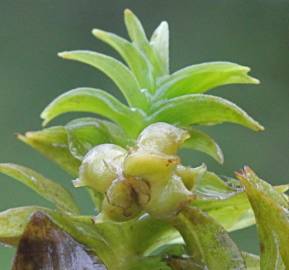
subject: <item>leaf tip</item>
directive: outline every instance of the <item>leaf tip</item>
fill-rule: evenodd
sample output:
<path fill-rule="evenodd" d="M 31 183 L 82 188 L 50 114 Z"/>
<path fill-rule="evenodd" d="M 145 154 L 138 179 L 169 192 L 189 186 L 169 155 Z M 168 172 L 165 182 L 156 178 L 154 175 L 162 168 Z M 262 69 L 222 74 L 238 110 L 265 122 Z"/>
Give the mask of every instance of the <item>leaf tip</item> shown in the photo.
<path fill-rule="evenodd" d="M 124 16 L 129 16 L 134 15 L 133 12 L 129 9 L 127 7 L 124 11 Z"/>
<path fill-rule="evenodd" d="M 103 36 L 105 32 L 103 30 L 97 29 L 96 28 L 92 30 L 92 34 L 96 37 L 100 37 Z"/>
<path fill-rule="evenodd" d="M 68 59 L 69 57 L 69 52 L 67 51 L 62 51 L 64 52 L 60 52 L 56 55 L 59 55 L 57 56 L 64 59 Z"/>
<path fill-rule="evenodd" d="M 219 147 L 218 152 L 216 158 L 216 159 L 219 163 L 219 164 L 223 165 L 224 163 L 224 156 L 222 151 Z"/>
<path fill-rule="evenodd" d="M 250 76 L 251 83 L 254 84 L 260 84 L 260 80 L 256 78 Z"/>

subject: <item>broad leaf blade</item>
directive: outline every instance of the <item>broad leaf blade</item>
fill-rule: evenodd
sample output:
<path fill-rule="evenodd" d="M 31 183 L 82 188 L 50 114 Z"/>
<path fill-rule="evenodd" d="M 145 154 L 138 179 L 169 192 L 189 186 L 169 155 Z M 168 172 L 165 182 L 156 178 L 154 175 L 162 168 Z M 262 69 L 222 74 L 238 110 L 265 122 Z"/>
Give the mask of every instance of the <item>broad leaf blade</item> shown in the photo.
<path fill-rule="evenodd" d="M 123 94 L 127 101 L 130 106 L 139 108 L 146 109 L 148 104 L 147 98 L 143 93 L 135 77 L 131 71 L 123 64 L 117 60 L 109 56 L 94 52 L 90 51 L 72 51 L 66 52 L 59 53 L 59 56 L 65 59 L 73 60 L 88 64 L 104 72 L 107 76 L 111 78 L 119 88 Z"/>
<path fill-rule="evenodd" d="M 152 47 L 158 56 L 161 61 L 162 65 L 163 65 L 166 72 L 167 73 L 169 73 L 169 27 L 167 22 L 163 21 L 156 29 L 153 34 L 151 38 L 150 43 Z"/>
<path fill-rule="evenodd" d="M 228 62 L 213 62 L 209 63 L 204 63 L 187 67 L 178 71 L 173 74 L 167 79 L 163 81 L 159 87 L 158 94 L 159 98 L 171 98 L 184 95 L 196 93 L 203 93 L 216 87 L 229 84 L 257 84 L 260 82 L 256 79 L 251 77 L 247 74 L 250 70 L 250 68 L 246 67 L 236 64 Z"/>
<path fill-rule="evenodd" d="M 150 61 L 152 65 L 154 68 L 154 72 L 156 77 L 159 77 L 166 74 L 166 71 L 161 63 L 160 59 L 151 46 L 148 40 L 142 25 L 140 21 L 132 11 L 128 9 L 126 9 L 124 15 L 126 27 L 129 35 L 135 46 L 139 48 L 146 56 Z"/>
<path fill-rule="evenodd" d="M 186 126 L 194 124 L 203 124 L 207 125 L 218 124 L 225 122 L 229 122 L 239 124 L 256 131 L 263 130 L 263 127 L 253 119 L 243 110 L 233 103 L 222 98 L 209 95 L 199 94 L 192 95 L 189 95 L 178 97 L 155 104 L 155 111 L 149 118 L 150 122 L 166 122 L 179 125 L 184 125 Z"/>
<path fill-rule="evenodd" d="M 103 270 L 107 269 L 99 260 L 97 257 L 90 252 L 81 244 L 77 242 L 68 234 L 51 221 L 51 219 L 45 214 L 41 212 L 36 212 L 31 217 L 20 240 L 17 250 L 17 253 L 13 263 L 12 270 L 46 269 L 62 270 L 66 269 L 75 270 L 83 269 L 92 270 Z"/>
<path fill-rule="evenodd" d="M 58 116 L 68 112 L 86 112 L 95 113 L 103 116 L 112 120 L 117 123 L 121 126 L 130 134 L 134 133 L 140 129 L 140 125 L 142 125 L 142 114 L 138 111 L 131 110 L 130 108 L 123 104 L 111 95 L 102 90 L 91 88 L 78 88 L 67 92 L 61 95 L 49 104 L 42 113 L 41 116 L 44 120 L 44 124 L 46 124 Z"/>
<path fill-rule="evenodd" d="M 240 252 L 237 247 L 223 228 L 219 225 L 211 218 L 198 209 L 197 208 L 187 207 L 181 211 L 174 222 L 175 227 L 180 231 L 186 243 L 189 252 L 195 262 L 200 265 L 209 269 L 220 270 L 227 269 L 234 270 L 246 269 L 244 260 Z"/>
<path fill-rule="evenodd" d="M 80 212 L 74 201 L 70 193 L 67 191 L 60 185 L 50 180 L 30 169 L 23 166 L 18 165 L 9 163 L 2 163 L 0 166 L 0 172 L 7 175 L 20 182 L 24 184 L 36 192 L 44 198 L 53 203 L 58 209 L 66 212 L 76 214 Z"/>
<path fill-rule="evenodd" d="M 80 161 L 73 156 L 70 152 L 68 142 L 67 133 L 64 127 L 58 126 L 57 127 L 53 127 L 45 129 L 38 131 L 28 132 L 24 135 L 18 135 L 18 138 L 22 141 L 38 151 L 46 157 L 56 163 L 69 174 L 75 177 L 78 175 L 78 170 L 80 165 Z"/>
<path fill-rule="evenodd" d="M 260 252 L 261 250 L 260 262 L 262 270 L 281 269 L 284 263 L 285 268 L 289 269 L 289 251 L 288 247 L 289 237 L 288 199 L 283 195 L 279 193 L 269 184 L 259 178 L 249 167 L 246 167 L 242 172 L 237 174 L 237 176 L 245 187 L 246 193 L 254 211 L 260 240 Z"/>
<path fill-rule="evenodd" d="M 149 63 L 141 52 L 127 40 L 112 33 L 111 33 L 96 29 L 92 32 L 94 36 L 112 46 L 122 57 L 127 63 L 133 73 L 136 77 L 139 83 L 141 88 L 149 89 L 152 93 L 154 89 L 154 81 L 151 67 Z"/>
<path fill-rule="evenodd" d="M 224 160 L 223 153 L 220 147 L 210 136 L 203 132 L 199 130 L 193 129 L 188 129 L 189 135 L 190 133 L 190 138 L 186 140 L 183 146 L 183 148 L 185 148 L 199 151 L 205 153 L 209 155 L 217 161 L 222 164 Z"/>

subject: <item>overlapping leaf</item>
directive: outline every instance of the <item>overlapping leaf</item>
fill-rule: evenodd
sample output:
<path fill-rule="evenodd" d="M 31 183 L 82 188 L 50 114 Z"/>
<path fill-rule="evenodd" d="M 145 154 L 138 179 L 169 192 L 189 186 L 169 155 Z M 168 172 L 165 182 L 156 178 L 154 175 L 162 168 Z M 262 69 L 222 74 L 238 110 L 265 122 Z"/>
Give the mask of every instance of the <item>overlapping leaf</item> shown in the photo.
<path fill-rule="evenodd" d="M 19 181 L 29 187 L 40 195 L 44 198 L 51 202 L 59 209 L 66 212 L 71 213 L 77 214 L 79 211 L 72 197 L 69 192 L 65 190 L 62 186 L 50 180 L 30 169 L 19 165 L 8 163 L 2 163 L 0 166 L 0 172 L 9 176 L 18 181 Z"/>
<path fill-rule="evenodd" d="M 194 95 L 189 95 L 178 97 L 155 104 L 155 112 L 150 116 L 149 121 L 152 122 L 166 122 L 177 125 L 182 125 L 186 126 L 194 124 L 203 124 L 208 125 L 217 124 L 225 122 L 229 122 L 239 124 L 252 129 L 256 131 L 263 130 L 263 127 L 253 119 L 243 110 L 233 103 L 222 98 L 209 95 L 199 94 L 192 94 Z"/>
<path fill-rule="evenodd" d="M 154 80 L 152 72 L 152 69 L 151 65 L 138 48 L 134 46 L 127 40 L 112 33 L 111 33 L 96 29 L 92 32 L 94 36 L 112 46 L 122 57 L 127 63 L 133 73 L 136 77 L 139 83 L 141 88 L 150 90 L 152 93 L 154 89 Z"/>
<path fill-rule="evenodd" d="M 245 188 L 246 193 L 254 211 L 260 242 L 260 250 L 261 254 L 260 258 L 261 270 L 282 269 L 285 265 L 285 269 L 289 269 L 289 248 L 288 250 L 289 234 L 288 199 L 285 195 L 280 194 L 269 184 L 259 178 L 249 167 L 245 167 L 243 171 L 237 174 L 238 177 Z"/>
<path fill-rule="evenodd" d="M 168 72 L 169 74 L 169 27 L 167 22 L 163 20 L 160 24 L 155 30 L 150 40 L 150 44 L 159 58 L 167 74 Z"/>
<path fill-rule="evenodd" d="M 203 93 L 209 90 L 219 86 L 230 84 L 256 84 L 260 82 L 256 79 L 251 77 L 247 74 L 250 70 L 250 68 L 246 67 L 236 64 L 228 62 L 210 62 L 201 64 L 189 66 L 174 73 L 169 77 L 163 81 L 159 87 L 157 95 L 159 99 L 167 98 L 171 98 L 184 95 L 196 93 Z"/>
<path fill-rule="evenodd" d="M 141 88 L 136 79 L 133 73 L 123 64 L 117 60 L 109 56 L 94 52 L 90 51 L 75 51 L 65 52 L 59 53 L 59 56 L 65 59 L 73 60 L 88 64 L 102 71 L 103 72 L 114 81 L 121 91 L 126 99 L 129 105 L 133 107 L 136 107 L 145 109 L 147 106 L 147 98 L 145 94 L 141 90 Z"/>
<path fill-rule="evenodd" d="M 133 13 L 131 10 L 126 9 L 124 15 L 126 27 L 129 35 L 135 46 L 139 48 L 144 53 L 151 63 L 154 68 L 154 72 L 156 77 L 158 77 L 166 74 L 166 68 L 162 65 L 161 61 L 156 53 L 150 44 L 148 40 L 142 25 L 138 18 Z"/>
<path fill-rule="evenodd" d="M 207 213 L 212 217 L 228 231 L 233 231 L 242 229 L 255 224 L 255 219 L 253 211 L 245 193 L 239 182 L 235 179 L 227 178 L 227 181 L 224 181 L 215 174 L 211 172 L 207 172 L 197 184 L 195 191 L 198 195 L 198 199 L 193 202 L 193 205 L 201 209 Z M 289 187 L 288 185 L 274 187 L 277 192 L 281 194 L 287 191 Z"/>
<path fill-rule="evenodd" d="M 91 88 L 78 88 L 67 92 L 61 95 L 49 104 L 46 108 L 42 113 L 41 116 L 44 120 L 44 124 L 46 124 L 56 117 L 62 114 L 69 112 L 86 112 L 95 113 L 103 116 L 112 120 L 117 123 L 125 129 L 128 134 L 132 134 L 139 130 L 139 129 L 142 124 L 142 120 L 143 116 L 139 111 L 130 109 L 130 108 L 123 104 L 111 95 L 102 90 Z"/>
<path fill-rule="evenodd" d="M 38 151 L 46 157 L 51 160 L 55 162 L 63 169 L 71 175 L 75 177 L 78 175 L 78 169 L 80 165 L 80 160 L 76 159 L 70 152 L 66 129 L 61 126 L 56 126 L 58 127 L 53 127 L 41 130 L 41 131 L 28 132 L 24 135 L 18 135 L 18 138 L 25 143 L 29 145 Z"/>

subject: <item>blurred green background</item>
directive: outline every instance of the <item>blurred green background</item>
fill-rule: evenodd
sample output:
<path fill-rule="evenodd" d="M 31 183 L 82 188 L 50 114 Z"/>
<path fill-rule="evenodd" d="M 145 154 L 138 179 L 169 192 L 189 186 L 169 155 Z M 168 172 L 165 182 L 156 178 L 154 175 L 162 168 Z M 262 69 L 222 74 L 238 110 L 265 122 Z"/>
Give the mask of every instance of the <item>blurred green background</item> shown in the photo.
<path fill-rule="evenodd" d="M 15 133 L 38 129 L 41 125 L 39 114 L 48 102 L 61 93 L 78 86 L 92 86 L 102 88 L 115 93 L 115 86 L 104 76 L 90 67 L 76 63 L 60 60 L 55 56 L 58 51 L 70 49 L 91 49 L 115 55 L 112 50 L 93 38 L 89 31 L 95 27 L 111 31 L 126 36 L 122 18 L 123 9 L 127 7 L 132 9 L 142 20 L 149 34 L 161 20 L 169 20 L 171 35 L 171 71 L 189 64 L 217 60 L 227 60 L 250 66 L 252 70 L 252 75 L 260 79 L 262 84 L 258 86 L 228 86 L 212 91 L 213 94 L 225 97 L 235 102 L 245 109 L 266 127 L 266 131 L 258 134 L 238 126 L 226 125 L 208 128 L 209 132 L 221 145 L 225 154 L 225 163 L 222 167 L 207 157 L 196 152 L 184 153 L 186 163 L 196 165 L 203 161 L 207 162 L 210 169 L 222 174 L 231 175 L 245 164 L 249 164 L 265 179 L 273 183 L 289 183 L 289 160 L 288 156 L 289 144 L 289 45 L 289 1 L 281 0 L 162 0 L 131 1 L 63 0 L 0 0 L 0 6 L 0 150 L 0 162 L 14 162 L 29 166 L 53 179 L 57 179 L 77 196 L 84 212 L 88 213 L 92 211 L 92 206 L 88 201 L 84 192 L 72 190 L 70 178 L 53 164 L 26 146 L 16 140 Z M 48 205 L 27 188 L 0 174 L 0 210 L 18 206 L 35 204 Z M 253 252 L 259 252 L 254 227 L 232 234 L 243 249 Z M 0 247 L 0 270 L 10 269 L 10 263 L 14 250 Z M 67 116 L 53 122 L 58 124 L 72 117 Z"/>

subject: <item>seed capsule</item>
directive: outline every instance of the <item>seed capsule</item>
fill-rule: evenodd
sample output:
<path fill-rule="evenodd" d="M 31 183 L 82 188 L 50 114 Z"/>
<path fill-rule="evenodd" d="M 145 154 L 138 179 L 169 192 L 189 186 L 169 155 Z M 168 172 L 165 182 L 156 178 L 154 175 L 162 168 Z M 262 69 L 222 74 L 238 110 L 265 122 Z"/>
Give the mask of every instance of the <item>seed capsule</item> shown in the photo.
<path fill-rule="evenodd" d="M 189 133 L 185 129 L 181 129 L 169 124 L 160 122 L 158 123 L 152 124 L 143 130 L 139 136 L 137 142 L 138 147 L 144 150 L 161 152 L 170 155 L 175 154 L 184 141 L 190 137 Z"/>
<path fill-rule="evenodd" d="M 125 179 L 121 180 L 115 180 L 108 189 L 104 199 L 102 207 L 102 211 L 103 217 L 112 220 L 120 222 L 128 220 L 133 218 L 139 215 L 141 211 L 141 209 L 137 201 L 137 197 L 132 187 L 129 182 Z"/>
<path fill-rule="evenodd" d="M 79 179 L 75 183 L 76 186 L 86 186 L 90 187 L 96 191 L 102 193 L 106 192 L 109 187 L 114 179 L 116 179 L 118 175 L 122 174 L 122 166 L 124 158 L 127 154 L 126 150 L 116 145 L 110 144 L 103 144 L 96 147 L 89 151 L 85 157 L 80 167 L 79 175 Z"/>

